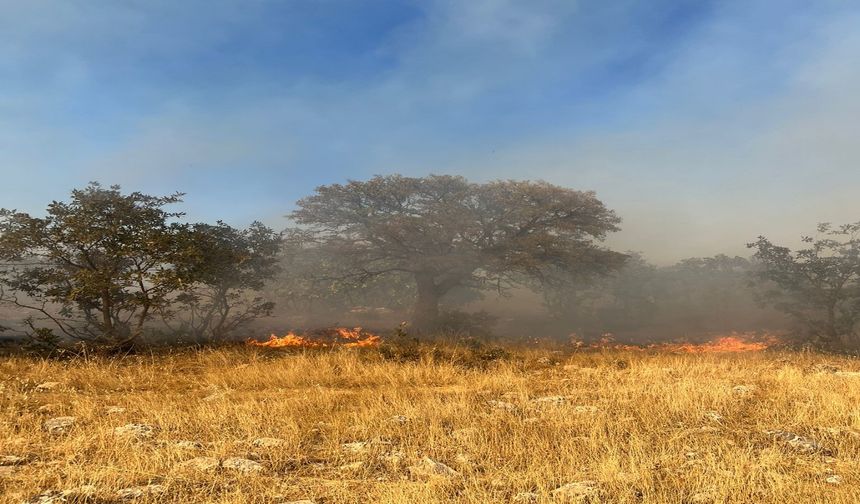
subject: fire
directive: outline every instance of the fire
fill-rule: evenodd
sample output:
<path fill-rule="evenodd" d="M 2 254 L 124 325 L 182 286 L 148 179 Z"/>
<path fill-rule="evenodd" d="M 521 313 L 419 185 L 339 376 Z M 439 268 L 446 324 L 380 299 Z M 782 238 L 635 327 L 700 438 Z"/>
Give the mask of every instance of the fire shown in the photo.
<path fill-rule="evenodd" d="M 736 336 L 725 336 L 703 344 L 694 344 L 688 343 L 676 345 L 674 351 L 685 353 L 732 353 L 761 351 L 766 349 L 772 345 L 772 343 L 761 341 L 752 341 Z"/>
<path fill-rule="evenodd" d="M 351 329 L 347 328 L 334 328 L 315 331 L 313 337 L 299 335 L 292 331 L 281 337 L 272 334 L 267 341 L 259 341 L 252 339 L 247 340 L 246 345 L 273 348 L 328 348 L 338 346 L 352 348 L 377 347 L 381 342 L 381 337 L 366 331 L 359 327 Z"/>
<path fill-rule="evenodd" d="M 660 343 L 645 345 L 639 345 L 623 344 L 615 342 L 613 335 L 608 333 L 603 335 L 600 340 L 594 343 L 588 344 L 578 339 L 576 335 L 572 335 L 572 342 L 576 348 L 587 349 L 634 351 L 658 351 L 674 353 L 691 353 L 695 354 L 714 353 L 736 353 L 761 351 L 779 345 L 779 340 L 776 336 L 769 334 L 761 335 L 753 333 L 733 333 L 728 335 L 720 336 L 703 343 Z"/>

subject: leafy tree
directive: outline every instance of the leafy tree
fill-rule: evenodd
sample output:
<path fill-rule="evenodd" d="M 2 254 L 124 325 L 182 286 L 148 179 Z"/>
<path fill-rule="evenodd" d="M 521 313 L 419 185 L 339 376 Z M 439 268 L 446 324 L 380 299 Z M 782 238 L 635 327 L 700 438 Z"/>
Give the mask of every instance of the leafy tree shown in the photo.
<path fill-rule="evenodd" d="M 774 244 L 762 236 L 748 246 L 757 250 L 754 256 L 761 264 L 761 269 L 757 276 L 763 295 L 763 300 L 791 316 L 806 327 L 813 341 L 823 346 L 835 346 L 840 345 L 857 346 L 860 342 L 857 332 L 857 326 L 860 316 L 860 223 L 848 224 L 836 227 L 824 222 L 818 225 L 818 237 L 803 236 L 806 248 L 795 251 Z"/>
<path fill-rule="evenodd" d="M 170 297 L 183 289 L 189 280 L 176 265 L 186 263 L 192 251 L 181 237 L 187 230 L 185 226 L 171 221 L 183 214 L 164 210 L 165 206 L 180 202 L 182 195 L 152 196 L 137 192 L 122 194 L 118 185 L 108 188 L 92 183 L 85 188 L 72 191 L 70 202 L 51 202 L 44 217 L 35 217 L 25 213 L 6 210 L 0 211 L 0 259 L 8 265 L 0 274 L 0 301 L 33 312 L 25 321 L 32 336 L 43 341 L 63 337 L 117 347 L 127 347 L 140 337 L 147 320 L 170 303 Z"/>
<path fill-rule="evenodd" d="M 363 280 L 384 275 L 407 274 L 414 280 L 417 295 L 413 310 L 413 323 L 418 328 L 431 329 L 438 318 L 440 299 L 455 288 L 492 289 L 503 292 L 515 285 L 533 282 L 550 283 L 574 272 L 582 274 L 611 271 L 621 265 L 625 256 L 597 245 L 608 233 L 617 230 L 620 219 L 590 192 L 576 191 L 542 182 L 496 181 L 483 184 L 471 183 L 462 177 L 438 175 L 416 178 L 393 175 L 319 187 L 314 195 L 301 199 L 291 216 L 301 228 L 293 234 L 315 245 L 318 253 L 332 259 L 325 278 Z"/>
<path fill-rule="evenodd" d="M 279 272 L 278 256 L 281 245 L 281 235 L 256 221 L 247 229 L 239 230 L 220 221 L 216 224 L 195 224 L 185 236 L 189 241 L 187 248 L 194 251 L 187 262 L 181 265 L 187 278 L 192 279 L 196 282 L 175 298 L 182 314 L 179 318 L 182 332 L 187 332 L 197 339 L 220 339 L 256 318 L 271 314 L 275 304 L 258 295 L 267 280 Z M 161 313 L 169 327 L 176 314 L 173 305 L 162 305 Z"/>

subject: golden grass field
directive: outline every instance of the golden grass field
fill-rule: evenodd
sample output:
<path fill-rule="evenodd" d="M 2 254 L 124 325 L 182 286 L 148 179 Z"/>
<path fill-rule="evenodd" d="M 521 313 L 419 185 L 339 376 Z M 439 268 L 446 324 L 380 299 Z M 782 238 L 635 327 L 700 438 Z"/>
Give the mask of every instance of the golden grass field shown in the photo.
<path fill-rule="evenodd" d="M 239 503 L 304 501 L 318 503 L 490 503 L 521 502 L 696 503 L 860 503 L 860 362 L 847 358 L 775 351 L 739 354 L 676 355 L 668 353 L 608 351 L 580 352 L 523 351 L 483 367 L 465 366 L 457 359 L 426 357 L 414 363 L 388 362 L 374 349 L 293 352 L 250 348 L 228 348 L 113 359 L 46 360 L 10 356 L 0 360 L 0 456 L 8 456 L 0 470 L 0 502 L 119 502 L 118 490 L 157 484 L 132 502 Z M 764 431 L 783 430 L 815 440 L 821 446 L 811 451 Z M 74 417 L 75 423 L 62 432 L 48 433 L 44 423 L 54 417 Z M 147 425 L 136 433 L 116 433 L 115 428 L 134 423 Z M 577 481 L 567 497 L 552 490 Z M 426 457 L 452 468 L 431 467 Z M 227 461 L 235 456 L 258 463 Z"/>

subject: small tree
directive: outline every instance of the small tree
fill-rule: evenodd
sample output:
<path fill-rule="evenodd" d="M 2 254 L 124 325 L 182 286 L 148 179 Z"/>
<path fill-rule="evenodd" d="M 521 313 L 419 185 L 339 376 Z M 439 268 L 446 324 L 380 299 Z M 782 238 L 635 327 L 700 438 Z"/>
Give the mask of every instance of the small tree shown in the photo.
<path fill-rule="evenodd" d="M 849 224 L 835 227 L 825 223 L 818 226 L 819 237 L 802 237 L 808 247 L 795 251 L 772 243 L 764 236 L 747 246 L 756 249 L 754 257 L 760 264 L 761 268 L 757 275 L 762 292 L 763 301 L 788 314 L 805 326 L 814 342 L 822 346 L 848 345 L 856 347 L 860 342 L 857 332 L 857 325 L 860 315 L 860 223 Z"/>
<path fill-rule="evenodd" d="M 573 271 L 586 272 L 610 271 L 621 264 L 625 256 L 598 246 L 607 233 L 617 230 L 618 217 L 590 192 L 581 192 L 541 182 L 498 181 L 482 184 L 471 183 L 461 177 L 432 175 L 421 179 L 393 175 L 316 188 L 316 194 L 300 200 L 291 216 L 302 228 L 302 239 L 314 243 L 319 254 L 332 258 L 327 278 L 365 279 L 388 274 L 407 274 L 414 279 L 417 296 L 413 311 L 413 323 L 420 329 L 432 329 L 438 319 L 440 299 L 455 288 L 492 289 L 503 292 L 512 286 L 535 280 L 542 283 L 552 282 Z"/>
<path fill-rule="evenodd" d="M 197 281 L 176 298 L 181 311 L 182 329 L 198 339 L 220 339 L 256 318 L 270 315 L 275 304 L 258 295 L 265 282 L 279 272 L 278 257 L 282 236 L 257 221 L 245 230 L 239 230 L 219 221 L 216 225 L 194 224 L 187 236 L 190 241 L 188 248 L 194 250 L 194 256 L 184 265 L 188 277 Z M 161 309 L 165 322 L 169 325 L 175 314 L 171 306 L 166 306 Z"/>
<path fill-rule="evenodd" d="M 131 346 L 141 335 L 146 321 L 169 303 L 172 295 L 184 288 L 188 280 L 176 265 L 186 262 L 192 252 L 181 237 L 188 229 L 171 220 L 183 214 L 165 211 L 163 207 L 181 201 L 181 193 L 158 197 L 140 193 L 122 194 L 118 185 L 107 189 L 94 182 L 85 188 L 72 191 L 70 202 L 51 202 L 44 217 L 34 217 L 26 213 L 4 210 L 0 211 L 0 259 L 7 264 L 0 275 L 0 301 L 29 310 L 32 314 L 24 321 L 33 337 L 45 342 L 64 337 L 120 348 Z"/>

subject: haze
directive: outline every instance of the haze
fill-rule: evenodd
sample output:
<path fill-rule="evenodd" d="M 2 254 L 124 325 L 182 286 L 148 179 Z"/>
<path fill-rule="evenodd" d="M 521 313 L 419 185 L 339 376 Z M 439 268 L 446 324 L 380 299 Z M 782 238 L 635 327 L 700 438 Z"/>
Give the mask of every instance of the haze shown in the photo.
<path fill-rule="evenodd" d="M 185 192 L 189 218 L 244 225 L 257 218 L 280 229 L 295 201 L 320 185 L 384 174 L 457 173 L 478 181 L 500 178 L 540 179 L 577 189 L 591 189 L 624 219 L 623 230 L 608 241 L 614 249 L 642 251 L 650 261 L 665 265 L 685 257 L 723 253 L 748 255 L 744 245 L 761 233 L 790 245 L 821 221 L 857 221 L 860 145 L 856 140 L 860 70 L 860 7 L 849 2 L 639 2 L 474 0 L 469 2 L 219 1 L 0 0 L 0 206 L 34 212 L 92 180 L 153 193 Z"/>

